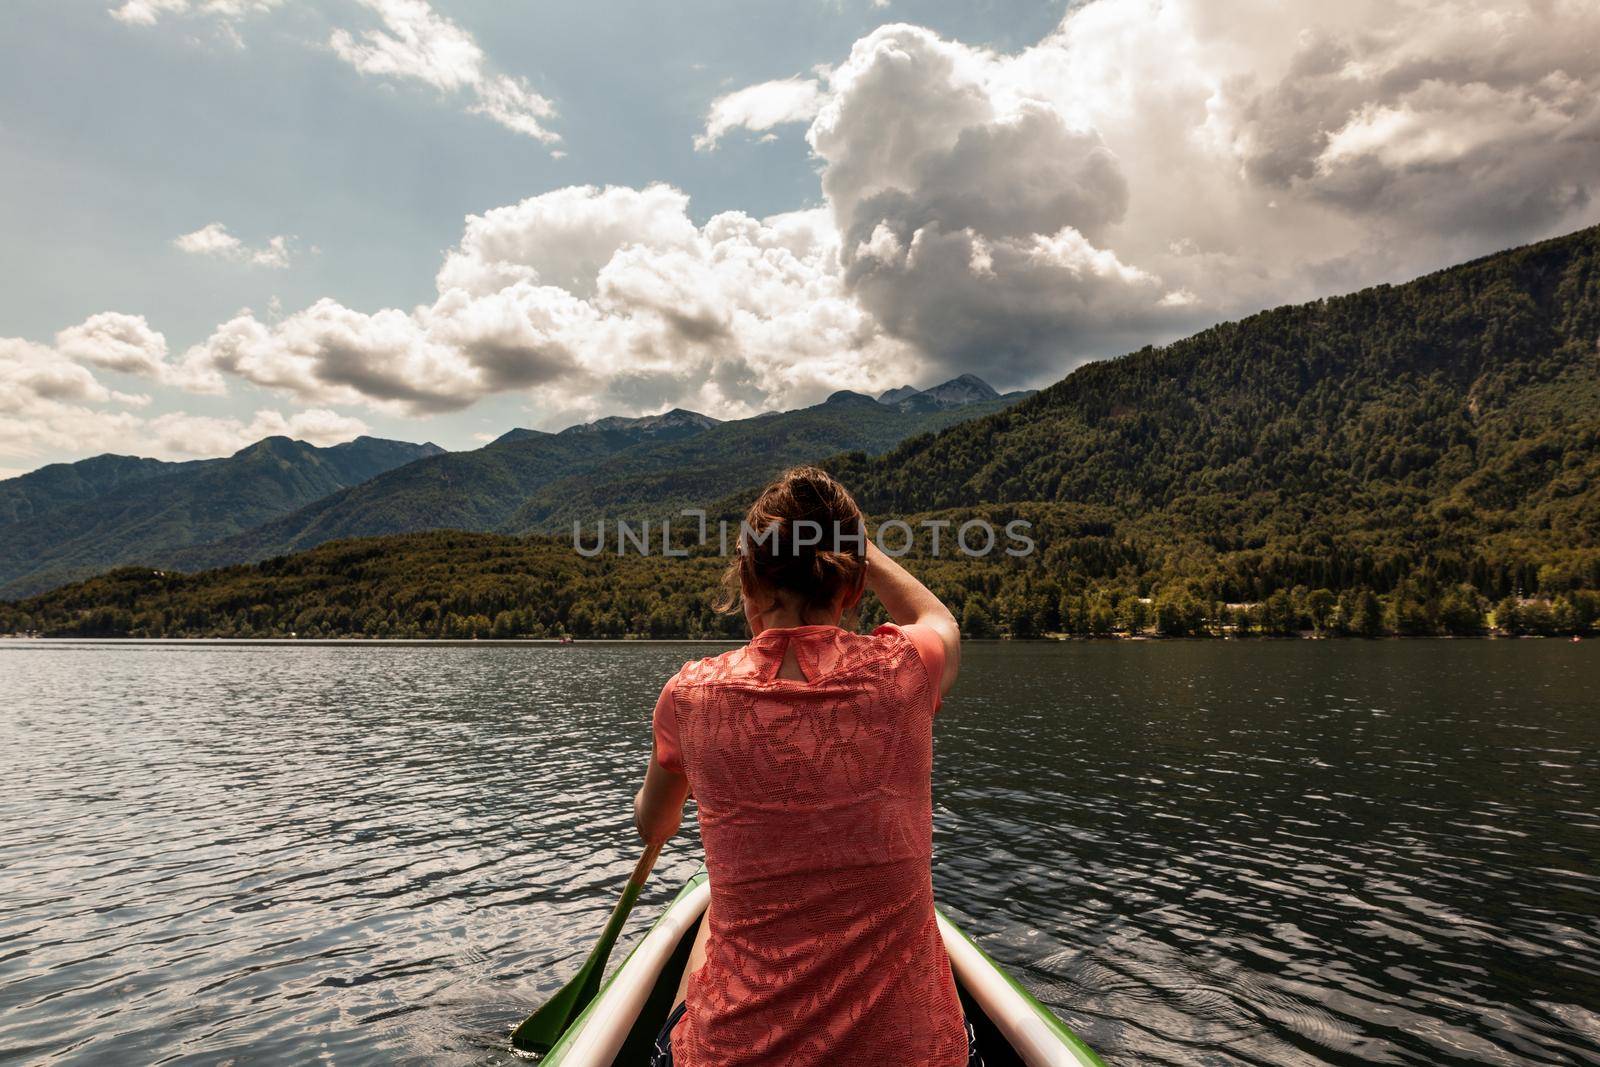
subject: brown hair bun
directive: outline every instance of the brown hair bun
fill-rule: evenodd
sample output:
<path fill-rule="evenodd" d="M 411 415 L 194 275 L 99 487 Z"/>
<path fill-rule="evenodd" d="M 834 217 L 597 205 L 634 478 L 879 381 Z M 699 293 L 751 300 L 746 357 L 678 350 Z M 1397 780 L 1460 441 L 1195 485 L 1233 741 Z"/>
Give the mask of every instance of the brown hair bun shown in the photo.
<path fill-rule="evenodd" d="M 760 589 L 772 595 L 787 594 L 799 599 L 803 614 L 828 610 L 841 595 L 857 587 L 865 574 L 865 527 L 862 513 L 850 493 L 829 474 L 817 467 L 803 466 L 788 469 L 763 490 L 751 506 L 741 526 L 738 551 L 723 577 L 724 596 L 718 608 L 733 611 L 743 588 Z"/>

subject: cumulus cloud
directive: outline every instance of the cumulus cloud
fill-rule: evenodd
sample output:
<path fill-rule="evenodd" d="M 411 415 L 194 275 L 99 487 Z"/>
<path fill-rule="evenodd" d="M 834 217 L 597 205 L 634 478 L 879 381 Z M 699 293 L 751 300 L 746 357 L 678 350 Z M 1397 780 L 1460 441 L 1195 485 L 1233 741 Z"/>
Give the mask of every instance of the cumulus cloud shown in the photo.
<path fill-rule="evenodd" d="M 272 409 L 259 410 L 249 422 L 233 418 L 193 415 L 180 411 L 151 416 L 140 413 L 151 403 L 147 395 L 123 393 L 105 386 L 79 359 L 111 369 L 138 373 L 151 367 L 151 349 L 164 349 L 165 341 L 129 316 L 127 323 L 90 322 L 63 333 L 65 339 L 54 348 L 14 338 L 0 338 L 0 458 L 23 462 L 48 453 L 87 454 L 110 451 L 163 458 L 228 454 L 267 435 L 283 434 L 316 444 L 334 444 L 368 432 L 362 420 L 329 410 L 313 409 L 287 415 Z"/>
<path fill-rule="evenodd" d="M 858 42 L 845 62 L 830 73 L 828 97 L 807 134 L 822 165 L 822 185 L 842 239 L 841 253 L 847 288 L 894 334 L 913 343 L 940 373 L 968 369 L 981 361 L 1009 385 L 1058 371 L 1074 357 L 1105 353 L 1181 327 L 1186 319 L 1158 275 L 1121 255 L 1108 241 L 1129 210 L 1129 186 L 1121 163 L 1098 130 L 1023 89 L 1009 59 L 940 38 L 924 28 L 887 26 Z"/>
<path fill-rule="evenodd" d="M 1434 0 L 1398 5 L 1368 1 L 1338 6 L 1236 2 L 1222 7 L 1172 0 L 1120 0 L 1089 5 L 1065 20 L 1056 34 L 1016 59 L 1020 77 L 1064 112 L 1096 126 L 1117 155 L 1130 182 L 1130 211 L 1114 246 L 1185 286 L 1218 315 L 1404 276 L 1596 220 L 1590 189 L 1600 158 L 1594 102 L 1600 92 L 1600 8 L 1570 0 Z M 1189 242 L 1186 255 L 1165 256 L 1161 249 L 1176 239 Z"/>
<path fill-rule="evenodd" d="M 151 329 L 144 317 L 112 313 L 102 313 L 91 317 L 82 324 L 61 331 L 57 336 L 57 350 L 69 359 L 125 373 L 153 376 L 160 372 L 167 354 L 167 343 L 164 335 Z"/>
<path fill-rule="evenodd" d="M 211 223 L 198 230 L 180 236 L 173 241 L 173 245 L 186 253 L 230 260 L 273 269 L 287 269 L 291 264 L 288 236 L 273 236 L 263 247 L 251 247 L 232 234 L 220 223 Z"/>
<path fill-rule="evenodd" d="M 693 140 L 695 148 L 703 151 L 713 149 L 726 133 L 740 128 L 761 132 L 782 124 L 808 121 L 816 115 L 822 104 L 823 96 L 820 84 L 814 79 L 791 78 L 757 84 L 716 98 L 710 106 L 704 132 Z"/>
<path fill-rule="evenodd" d="M 92 316 L 80 324 L 57 333 L 55 352 L 61 359 L 126 374 L 148 378 L 155 382 L 198 394 L 220 394 L 226 390 L 222 378 L 203 351 L 192 351 L 179 361 L 168 360 L 168 344 L 165 336 L 151 328 L 144 317 L 115 312 L 104 312 Z"/>
<path fill-rule="evenodd" d="M 458 289 L 480 296 L 523 281 L 564 288 L 582 297 L 594 294 L 600 271 L 623 246 L 634 245 L 663 250 L 685 249 L 694 243 L 699 232 L 687 215 L 688 197 L 670 186 L 659 184 L 644 188 L 576 186 L 562 188 L 467 219 L 462 240 L 448 255 L 436 281 L 440 292 Z"/>
<path fill-rule="evenodd" d="M 212 366 L 265 387 L 283 390 L 312 403 L 370 402 L 379 407 L 420 413 L 450 410 L 464 406 L 463 397 L 477 398 L 486 391 L 476 388 L 476 370 L 445 345 L 432 341 L 414 317 L 392 308 L 369 315 L 349 309 L 327 298 L 268 327 L 247 311 L 221 326 L 199 351 L 205 353 Z"/>
<path fill-rule="evenodd" d="M 434 10 L 426 0 L 357 0 L 379 16 L 383 26 L 354 34 L 343 28 L 334 29 L 328 41 L 333 53 L 363 74 L 418 81 L 445 93 L 466 92 L 473 97 L 468 110 L 485 116 L 507 128 L 549 144 L 560 138 L 543 124 L 556 115 L 554 105 L 521 78 L 492 72 L 481 48 L 471 34 Z"/>
<path fill-rule="evenodd" d="M 90 371 L 48 347 L 15 338 L 0 339 L 0 379 L 5 385 L 0 390 L 0 402 L 11 412 L 27 397 L 59 402 L 102 403 L 111 399 L 111 392 L 99 382 Z"/>
<path fill-rule="evenodd" d="M 143 420 L 131 411 L 105 411 L 101 406 L 115 401 L 112 391 L 96 380 L 92 372 L 48 347 L 17 339 L 0 339 L 0 455 L 10 459 L 25 459 L 54 450 L 77 452 L 100 434 L 112 439 L 131 439 Z"/>
<path fill-rule="evenodd" d="M 679 405 L 732 416 L 816 401 L 839 387 L 887 388 L 915 372 L 914 351 L 888 335 L 844 288 L 836 233 L 826 212 L 814 210 L 758 219 L 736 212 L 717 215 L 698 227 L 689 217 L 687 196 L 669 186 L 584 188 L 562 189 L 469 219 L 462 240 L 439 270 L 436 300 L 411 311 L 358 312 L 327 299 L 269 325 L 246 312 L 220 327 L 193 355 L 205 365 L 312 404 L 367 404 L 388 413 L 429 414 L 463 408 L 492 393 L 521 390 L 563 418 Z"/>

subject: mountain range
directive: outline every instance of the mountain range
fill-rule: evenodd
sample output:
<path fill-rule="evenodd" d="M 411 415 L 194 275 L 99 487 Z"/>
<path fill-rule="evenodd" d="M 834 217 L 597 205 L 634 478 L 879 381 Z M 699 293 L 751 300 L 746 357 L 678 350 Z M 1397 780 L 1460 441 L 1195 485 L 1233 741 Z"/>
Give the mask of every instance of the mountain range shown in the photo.
<path fill-rule="evenodd" d="M 549 530 L 584 519 L 714 499 L 793 463 L 845 450 L 882 452 L 905 439 L 995 411 L 1031 393 L 1000 395 L 976 376 L 966 375 L 927 390 L 911 391 L 886 404 L 846 391 L 814 407 L 727 422 L 680 409 L 640 418 L 608 417 L 553 433 L 519 428 L 467 453 L 367 438 L 326 449 L 272 437 L 224 459 L 174 463 L 110 455 L 42 469 L 1 483 L 0 526 L 0 597 L 26 596 L 119 565 L 137 564 L 187 570 L 247 562 L 315 547 L 329 540 L 441 529 L 518 532 Z"/>
<path fill-rule="evenodd" d="M 314 503 L 357 519 L 363 494 L 400 506 L 416 494 L 383 488 L 431 469 L 521 446 L 545 457 L 552 441 L 594 449 L 547 465 L 468 517 L 484 533 L 434 532 L 339 541 L 259 564 L 188 575 L 124 569 L 0 610 L 0 627 L 83 634 L 479 636 L 735 634 L 741 622 L 712 611 L 718 558 L 579 557 L 565 538 L 512 536 L 527 531 L 570 531 L 571 518 L 632 511 L 660 517 L 686 502 L 734 516 L 773 467 L 806 458 L 838 473 L 872 516 L 947 522 L 1028 520 L 1038 550 L 1022 558 L 916 554 L 912 565 L 959 615 L 967 633 L 1236 633 L 1469 634 L 1493 624 L 1511 632 L 1585 632 L 1600 618 L 1600 226 L 1395 284 L 1263 312 L 1178 341 L 1085 366 L 1033 397 L 980 399 L 949 409 L 894 389 L 878 398 L 844 392 L 811 409 L 708 426 L 668 441 L 603 444 L 628 427 L 520 437 L 476 452 L 427 457 Z M 265 552 L 268 539 L 233 547 L 234 559 Z M 454 501 L 458 486 L 441 477 L 437 497 Z M 956 379 L 948 392 L 958 397 L 977 387 Z M 89 492 L 64 482 L 56 494 Z"/>
<path fill-rule="evenodd" d="M 275 435 L 224 458 L 173 463 L 107 454 L 72 464 L 55 464 L 0 483 L 0 515 L 11 519 L 0 526 L 0 595 L 17 595 L 49 588 L 122 564 L 156 561 L 176 547 L 224 538 L 401 465 L 442 452 L 442 448 L 367 437 L 323 448 Z"/>

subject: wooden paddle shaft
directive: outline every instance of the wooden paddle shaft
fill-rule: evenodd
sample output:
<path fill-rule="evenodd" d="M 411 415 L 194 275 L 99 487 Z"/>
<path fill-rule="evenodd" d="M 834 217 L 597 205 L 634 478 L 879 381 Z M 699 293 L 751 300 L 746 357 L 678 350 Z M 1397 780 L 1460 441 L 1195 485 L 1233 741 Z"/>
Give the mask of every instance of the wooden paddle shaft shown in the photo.
<path fill-rule="evenodd" d="M 638 861 L 629 879 L 629 884 L 642 889 L 646 883 L 663 847 L 664 842 L 660 842 L 648 846 Z"/>

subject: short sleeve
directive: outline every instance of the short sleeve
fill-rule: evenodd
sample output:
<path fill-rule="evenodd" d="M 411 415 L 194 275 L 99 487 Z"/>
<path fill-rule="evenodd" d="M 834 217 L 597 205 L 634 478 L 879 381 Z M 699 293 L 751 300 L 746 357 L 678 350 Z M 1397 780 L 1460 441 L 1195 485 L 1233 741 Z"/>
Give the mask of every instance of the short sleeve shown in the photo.
<path fill-rule="evenodd" d="M 919 661 L 926 672 L 931 695 L 931 710 L 937 712 L 942 702 L 941 690 L 946 654 L 943 642 L 935 630 L 927 626 L 915 624 L 901 626 L 889 622 L 877 628 L 875 634 L 898 632 L 907 638 L 915 649 Z"/>
<path fill-rule="evenodd" d="M 653 740 L 656 759 L 664 769 L 680 774 L 684 774 L 675 697 L 678 675 L 675 674 L 664 686 L 653 710 Z"/>

